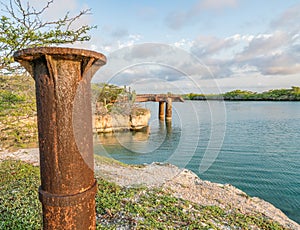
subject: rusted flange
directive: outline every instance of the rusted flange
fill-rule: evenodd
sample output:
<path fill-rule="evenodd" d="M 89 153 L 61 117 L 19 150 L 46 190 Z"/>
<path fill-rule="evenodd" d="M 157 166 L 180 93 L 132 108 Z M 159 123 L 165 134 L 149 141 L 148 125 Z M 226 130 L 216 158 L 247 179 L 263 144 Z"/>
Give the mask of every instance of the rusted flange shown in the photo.
<path fill-rule="evenodd" d="M 13 54 L 14 60 L 22 64 L 31 75 L 33 75 L 33 64 L 35 60 L 43 58 L 46 56 L 68 60 L 77 60 L 82 62 L 82 75 L 83 75 L 88 64 L 88 60 L 92 60 L 91 65 L 95 65 L 100 67 L 106 64 L 106 58 L 103 54 L 96 52 L 88 50 L 82 49 L 77 49 L 61 47 L 38 47 L 36 48 L 31 48 L 20 50 Z"/>

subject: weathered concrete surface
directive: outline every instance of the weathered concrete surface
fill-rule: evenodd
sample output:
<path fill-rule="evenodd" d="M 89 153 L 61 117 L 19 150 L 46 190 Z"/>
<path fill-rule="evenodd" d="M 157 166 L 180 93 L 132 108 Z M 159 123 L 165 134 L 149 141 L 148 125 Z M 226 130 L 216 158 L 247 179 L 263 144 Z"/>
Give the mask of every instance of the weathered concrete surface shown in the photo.
<path fill-rule="evenodd" d="M 171 98 L 167 98 L 166 106 L 165 110 L 166 112 L 165 111 L 166 115 L 165 113 L 165 118 L 168 122 L 168 120 L 172 120 L 172 100 Z"/>
<path fill-rule="evenodd" d="M 134 110 L 130 116 L 130 121 L 131 129 L 134 130 L 138 130 L 148 126 L 149 125 L 149 121 L 151 116 L 150 110 L 144 109 L 136 109 L 138 110 Z"/>
<path fill-rule="evenodd" d="M 164 110 L 165 106 L 165 102 L 159 102 L 159 110 L 158 114 L 159 120 L 164 120 L 165 116 Z"/>
<path fill-rule="evenodd" d="M 112 114 L 98 115 L 94 115 L 93 119 L 94 121 L 93 129 L 95 133 L 105 133 L 126 130 L 139 130 L 148 126 L 151 115 L 149 110 L 143 109 L 139 109 L 136 111 L 132 111 L 132 113 L 128 115 L 126 114 Z M 138 111 L 142 111 L 143 112 L 138 112 Z"/>

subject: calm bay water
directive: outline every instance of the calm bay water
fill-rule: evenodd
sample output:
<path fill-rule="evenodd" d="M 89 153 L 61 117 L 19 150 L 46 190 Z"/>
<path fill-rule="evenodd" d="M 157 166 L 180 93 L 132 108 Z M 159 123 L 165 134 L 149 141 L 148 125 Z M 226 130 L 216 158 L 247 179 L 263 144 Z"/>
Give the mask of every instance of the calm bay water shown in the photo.
<path fill-rule="evenodd" d="M 95 137 L 94 144 L 95 152 L 100 155 L 106 155 L 128 164 L 137 164 L 157 162 L 167 162 L 190 169 L 203 179 L 219 183 L 229 183 L 241 189 L 251 196 L 256 196 L 268 201 L 283 211 L 292 219 L 300 224 L 300 102 L 239 102 L 201 101 L 186 101 L 182 103 L 174 103 L 172 124 L 168 125 L 157 120 L 158 103 L 146 103 L 145 106 L 150 109 L 152 115 L 149 130 L 135 133 L 130 132 L 102 135 Z"/>

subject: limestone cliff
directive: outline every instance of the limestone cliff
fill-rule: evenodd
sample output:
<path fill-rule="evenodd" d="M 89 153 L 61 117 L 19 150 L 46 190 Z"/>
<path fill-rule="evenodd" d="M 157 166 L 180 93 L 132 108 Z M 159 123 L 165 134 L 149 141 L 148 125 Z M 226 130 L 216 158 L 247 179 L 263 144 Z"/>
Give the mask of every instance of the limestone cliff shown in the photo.
<path fill-rule="evenodd" d="M 129 114 L 115 113 L 111 113 L 95 115 L 93 117 L 93 131 L 96 133 L 103 133 L 120 131 L 125 130 L 139 130 L 148 126 L 148 125 L 151 115 L 150 111 L 146 109 L 142 108 L 134 108 Z"/>

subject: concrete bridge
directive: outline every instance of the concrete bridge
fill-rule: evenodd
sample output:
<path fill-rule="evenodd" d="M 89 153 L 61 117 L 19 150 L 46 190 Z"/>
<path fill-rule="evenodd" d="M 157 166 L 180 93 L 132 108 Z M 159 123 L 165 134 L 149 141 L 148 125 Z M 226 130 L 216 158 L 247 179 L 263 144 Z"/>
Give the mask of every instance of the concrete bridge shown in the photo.
<path fill-rule="evenodd" d="M 161 94 L 137 94 L 135 98 L 135 102 L 150 102 L 150 101 L 159 103 L 159 108 L 158 115 L 160 120 L 172 121 L 172 102 L 184 102 L 184 100 L 181 96 L 177 95 Z"/>
<path fill-rule="evenodd" d="M 167 99 L 170 98 L 171 98 L 173 102 L 184 102 L 184 100 L 181 96 L 177 95 L 159 94 L 137 94 L 135 100 L 137 102 L 146 102 L 150 101 L 155 102 L 167 102 Z"/>

